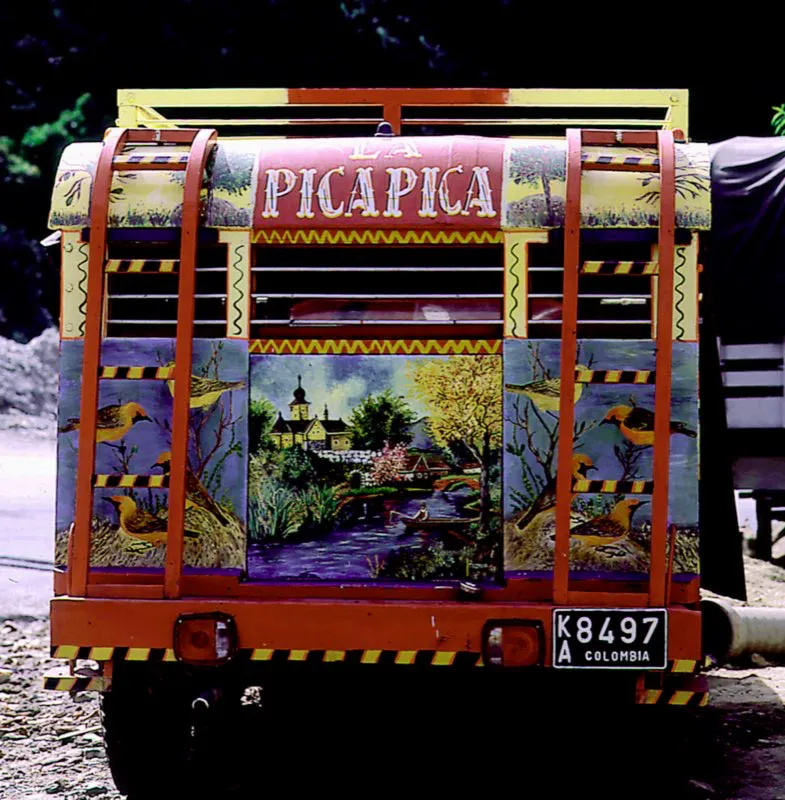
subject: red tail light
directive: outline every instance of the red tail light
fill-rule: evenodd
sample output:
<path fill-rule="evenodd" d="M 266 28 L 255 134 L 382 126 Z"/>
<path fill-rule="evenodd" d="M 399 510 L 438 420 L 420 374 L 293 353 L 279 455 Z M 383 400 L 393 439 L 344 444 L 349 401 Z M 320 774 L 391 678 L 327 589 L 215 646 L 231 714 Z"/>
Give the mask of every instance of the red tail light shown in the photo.
<path fill-rule="evenodd" d="M 511 667 L 533 667 L 541 664 L 543 649 L 543 633 L 541 623 L 535 620 L 498 620 L 486 624 L 483 635 L 484 661 L 488 666 Z"/>
<path fill-rule="evenodd" d="M 237 649 L 237 633 L 235 621 L 231 616 L 217 612 L 212 614 L 181 615 L 177 620 L 174 629 L 174 649 L 176 660 L 188 663 L 207 665 L 217 665 L 231 660 Z"/>

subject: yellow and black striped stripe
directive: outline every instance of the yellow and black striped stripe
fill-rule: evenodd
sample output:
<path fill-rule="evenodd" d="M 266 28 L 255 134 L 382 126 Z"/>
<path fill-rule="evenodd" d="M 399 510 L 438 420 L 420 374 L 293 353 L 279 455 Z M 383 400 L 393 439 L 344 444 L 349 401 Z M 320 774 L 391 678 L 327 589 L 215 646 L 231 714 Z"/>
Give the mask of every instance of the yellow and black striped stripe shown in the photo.
<path fill-rule="evenodd" d="M 121 647 L 108 647 L 100 646 L 96 647 L 71 645 L 56 645 L 51 647 L 50 652 L 51 658 L 72 660 L 79 659 L 87 659 L 97 661 L 122 660 L 131 661 L 151 661 L 156 662 L 176 660 L 173 649 L 161 648 Z"/>
<path fill-rule="evenodd" d="M 169 477 L 165 475 L 146 475 L 124 474 L 95 474 L 93 477 L 93 484 L 94 488 L 169 488 Z"/>
<path fill-rule="evenodd" d="M 658 155 L 653 153 L 649 154 L 632 155 L 623 153 L 589 152 L 581 155 L 583 169 L 612 169 L 640 171 L 658 171 L 660 163 Z"/>
<path fill-rule="evenodd" d="M 701 671 L 701 662 L 696 660 L 688 659 L 676 659 L 668 662 L 667 669 L 668 672 L 683 674 L 695 674 Z"/>
<path fill-rule="evenodd" d="M 587 261 L 583 263 L 581 270 L 581 274 L 608 275 L 628 275 L 632 276 L 653 275 L 657 274 L 658 268 L 658 262 L 654 261 L 619 261 L 608 260 L 604 261 Z"/>
<path fill-rule="evenodd" d="M 708 705 L 709 693 L 707 691 L 676 690 L 670 689 L 643 689 L 638 694 L 636 699 L 638 704 L 647 705 L 667 705 L 691 707 L 704 706 Z"/>
<path fill-rule="evenodd" d="M 104 692 L 109 690 L 111 686 L 111 679 L 103 676 L 86 677 L 74 676 L 45 676 L 43 689 L 48 690 L 73 692 L 92 691 Z"/>
<path fill-rule="evenodd" d="M 176 273 L 178 270 L 179 261 L 172 259 L 159 260 L 137 259 L 111 259 L 106 262 L 105 271 L 108 273 L 143 273 L 147 274 L 164 273 Z"/>
<path fill-rule="evenodd" d="M 243 649 L 238 651 L 236 660 L 243 661 L 281 663 L 301 662 L 306 663 L 343 663 L 349 665 L 366 664 L 387 665 L 477 667 L 483 665 L 481 654 L 476 652 L 458 651 L 361 649 L 355 650 L 260 649 Z M 176 660 L 173 649 L 159 648 L 91 647 L 60 645 L 51 648 L 51 658 L 74 659 L 88 659 L 98 661 L 116 660 L 137 661 L 171 662 Z"/>
<path fill-rule="evenodd" d="M 634 494 L 649 495 L 653 493 L 653 481 L 642 480 L 630 481 L 608 480 L 589 480 L 583 479 L 574 481 L 572 489 L 573 493 L 599 493 L 622 494 Z"/>
<path fill-rule="evenodd" d="M 187 164 L 189 157 L 189 153 L 185 152 L 180 152 L 172 154 L 162 154 L 158 152 L 148 154 L 142 153 L 135 152 L 117 155 L 114 159 L 114 165 L 138 165 L 142 166 L 151 165 L 183 165 Z"/>
<path fill-rule="evenodd" d="M 652 370 L 575 370 L 575 382 L 583 384 L 616 384 L 649 385 L 654 384 L 656 373 Z"/>
<path fill-rule="evenodd" d="M 175 369 L 173 366 L 169 367 L 139 366 L 105 366 L 99 368 L 99 379 L 134 380 L 169 380 L 173 378 Z"/>

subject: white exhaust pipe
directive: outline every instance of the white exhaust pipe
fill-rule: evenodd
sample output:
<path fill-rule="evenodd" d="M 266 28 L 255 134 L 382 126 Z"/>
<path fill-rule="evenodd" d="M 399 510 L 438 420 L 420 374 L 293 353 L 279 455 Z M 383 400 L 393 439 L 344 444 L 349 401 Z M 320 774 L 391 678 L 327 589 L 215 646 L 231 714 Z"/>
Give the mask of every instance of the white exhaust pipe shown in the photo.
<path fill-rule="evenodd" d="M 785 608 L 757 607 L 738 607 L 717 599 L 704 598 L 701 602 L 703 639 L 703 653 L 721 663 L 745 655 L 758 654 L 764 656 L 785 656 Z"/>

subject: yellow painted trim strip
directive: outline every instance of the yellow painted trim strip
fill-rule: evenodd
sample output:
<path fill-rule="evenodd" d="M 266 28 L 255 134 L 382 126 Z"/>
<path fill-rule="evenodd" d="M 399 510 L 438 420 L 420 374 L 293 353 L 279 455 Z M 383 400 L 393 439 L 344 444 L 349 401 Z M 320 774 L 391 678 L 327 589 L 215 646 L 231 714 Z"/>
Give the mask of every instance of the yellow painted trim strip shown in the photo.
<path fill-rule="evenodd" d="M 574 481 L 573 486 L 573 493 L 585 493 L 589 491 L 590 480 L 581 479 Z"/>
<path fill-rule="evenodd" d="M 617 485 L 617 480 L 604 480 L 602 483 L 602 493 L 611 493 L 616 491 Z"/>
<path fill-rule="evenodd" d="M 395 660 L 395 664 L 404 665 L 410 665 L 414 663 L 418 651 L 398 651 Z"/>
<path fill-rule="evenodd" d="M 635 494 L 644 492 L 645 486 L 646 481 L 641 480 L 637 480 L 632 482 L 632 491 L 631 493 Z"/>
<path fill-rule="evenodd" d="M 651 374 L 651 370 L 645 370 L 643 371 L 637 371 L 634 379 L 634 383 L 639 384 L 647 384 L 648 381 Z"/>
<path fill-rule="evenodd" d="M 274 649 L 263 648 L 265 649 L 254 649 L 251 656 L 251 661 L 268 661 L 272 659 L 274 653 Z"/>
<path fill-rule="evenodd" d="M 309 651 L 307 650 L 291 650 L 289 654 L 289 661 L 306 661 Z"/>
<path fill-rule="evenodd" d="M 249 349 L 250 354 L 302 354 L 306 355 L 345 354 L 380 355 L 394 354 L 419 355 L 436 354 L 440 355 L 457 354 L 486 355 L 498 355 L 502 350 L 502 340 L 289 340 L 257 339 L 250 342 Z"/>
<path fill-rule="evenodd" d="M 382 652 L 381 650 L 367 650 L 363 652 L 360 661 L 364 664 L 374 664 L 378 663 L 380 657 Z"/>
<path fill-rule="evenodd" d="M 253 238 L 253 244 L 290 245 L 358 245 L 381 244 L 404 245 L 468 245 L 499 244 L 503 242 L 503 233 L 499 230 L 460 231 L 408 230 L 374 230 L 370 229 L 354 230 L 272 230 L 262 229 L 255 232 Z"/>
<path fill-rule="evenodd" d="M 112 647 L 93 647 L 90 651 L 89 658 L 98 661 L 107 661 L 112 659 L 114 648 Z"/>
<path fill-rule="evenodd" d="M 324 655 L 323 662 L 339 662 L 344 661 L 345 657 L 345 651 L 327 650 Z"/>
<path fill-rule="evenodd" d="M 57 646 L 54 658 L 68 659 L 72 659 L 76 658 L 79 648 L 78 646 L 62 645 Z"/>
<path fill-rule="evenodd" d="M 671 672 L 676 673 L 693 673 L 698 661 L 686 659 L 675 659 L 672 666 Z"/>
<path fill-rule="evenodd" d="M 673 694 L 669 699 L 668 704 L 673 705 L 687 705 L 695 693 L 690 691 L 678 690 L 673 693 Z"/>
<path fill-rule="evenodd" d="M 455 652 L 438 652 L 435 653 L 431 663 L 435 666 L 438 665 L 443 665 L 448 666 L 453 664 L 456 654 Z"/>
<path fill-rule="evenodd" d="M 653 689 L 644 690 L 641 702 L 643 704 L 657 704 L 662 694 L 662 690 Z"/>
<path fill-rule="evenodd" d="M 149 659 L 151 648 L 129 648 L 125 661 L 145 661 Z"/>

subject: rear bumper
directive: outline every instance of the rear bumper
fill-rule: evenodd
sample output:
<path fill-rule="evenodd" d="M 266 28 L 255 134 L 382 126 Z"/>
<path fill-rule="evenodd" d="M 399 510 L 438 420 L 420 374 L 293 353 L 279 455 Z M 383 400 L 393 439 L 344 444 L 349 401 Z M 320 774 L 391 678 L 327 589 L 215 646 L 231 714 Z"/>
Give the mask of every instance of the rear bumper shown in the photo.
<path fill-rule="evenodd" d="M 70 659 L 174 661 L 173 630 L 178 615 L 220 611 L 235 618 L 238 631 L 239 658 L 254 661 L 305 661 L 444 666 L 482 666 L 483 629 L 490 620 L 537 620 L 545 633 L 542 666 L 551 666 L 552 603 L 495 602 L 318 600 L 220 600 L 208 598 L 185 598 L 178 600 L 155 600 L 57 597 L 51 603 L 51 640 L 53 657 Z M 701 661 L 701 615 L 699 610 L 678 607 L 669 609 L 668 659 L 670 663 Z"/>

